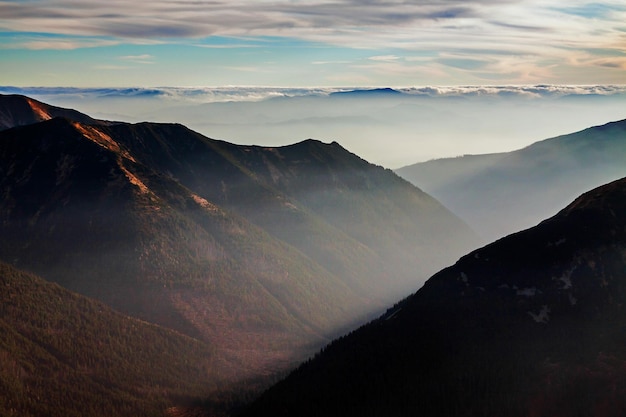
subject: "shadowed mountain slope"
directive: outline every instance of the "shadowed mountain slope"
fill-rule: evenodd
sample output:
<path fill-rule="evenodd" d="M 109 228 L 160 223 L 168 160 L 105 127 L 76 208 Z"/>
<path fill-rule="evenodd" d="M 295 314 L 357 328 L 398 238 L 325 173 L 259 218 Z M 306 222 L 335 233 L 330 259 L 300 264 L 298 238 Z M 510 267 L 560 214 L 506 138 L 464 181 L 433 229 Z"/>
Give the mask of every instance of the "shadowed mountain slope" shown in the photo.
<path fill-rule="evenodd" d="M 473 252 L 435 275 L 416 293 L 399 303 L 378 319 L 333 343 L 263 395 L 241 416 L 483 416 L 621 416 L 626 410 L 626 355 L 623 348 L 626 338 L 626 313 L 623 302 L 626 296 L 626 178 L 585 193 L 555 216 L 532 228 L 507 237 Z"/>
<path fill-rule="evenodd" d="M 164 409 L 178 403 L 192 401 L 209 395 L 218 379 L 213 372 L 214 350 L 206 344 L 167 329 L 119 314 L 101 303 L 78 295 L 0 262 L 0 398 L 0 416 L 32 416 L 162 416 Z"/>
<path fill-rule="evenodd" d="M 492 240 L 533 225 L 557 212 L 559 208 L 586 190 L 593 188 L 626 175 L 626 120 L 590 128 L 579 132 L 545 140 L 513 152 L 487 155 L 474 155 L 430 161 L 401 168 L 397 173 L 431 194 L 486 238 Z"/>
<path fill-rule="evenodd" d="M 240 146 L 209 139 L 176 124 L 83 123 L 63 117 L 0 131 L 0 258 L 80 293 L 102 300 L 117 309 L 211 343 L 216 352 L 216 370 L 233 379 L 267 375 L 286 368 L 341 332 L 375 314 L 397 294 L 419 288 L 425 276 L 450 263 L 477 241 L 466 225 L 431 198 L 391 172 L 369 164 L 335 144 L 307 141 L 284 149 Z"/>

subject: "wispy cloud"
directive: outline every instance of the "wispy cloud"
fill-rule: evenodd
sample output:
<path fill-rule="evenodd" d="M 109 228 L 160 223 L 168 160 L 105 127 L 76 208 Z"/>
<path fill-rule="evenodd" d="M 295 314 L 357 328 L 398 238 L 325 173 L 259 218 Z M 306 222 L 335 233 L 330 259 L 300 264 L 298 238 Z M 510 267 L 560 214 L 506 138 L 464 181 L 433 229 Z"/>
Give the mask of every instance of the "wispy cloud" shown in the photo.
<path fill-rule="evenodd" d="M 119 44 L 120 42 L 116 40 L 98 38 L 82 37 L 47 36 L 27 34 L 22 36 L 13 36 L 12 42 L 0 42 L 0 49 L 15 49 L 38 50 L 72 50 L 86 48 L 90 48 L 110 46 Z"/>
<path fill-rule="evenodd" d="M 400 42 L 414 41 L 419 44 L 420 35 L 437 30 L 478 35 L 482 32 L 489 37 L 494 27 L 501 31 L 508 28 L 512 33 L 545 31 L 556 26 L 576 28 L 563 19 L 566 15 L 602 18 L 604 22 L 617 23 L 624 17 L 625 7 L 616 3 L 572 4 L 568 7 L 559 7 L 547 1 L 545 6 L 533 0 L 475 0 L 464 2 L 444 2 L 429 0 L 419 2 L 358 0 L 312 1 L 212 1 L 163 0 L 149 1 L 95 0 L 88 2 L 73 0 L 34 0 L 23 2 L 0 0 L 0 26 L 7 30 L 19 32 L 31 31 L 33 27 L 43 33 L 89 36 L 106 36 L 128 39 L 198 38 L 215 35 L 255 35 L 312 37 L 329 41 L 365 44 L 372 41 L 390 41 L 388 34 L 396 35 Z M 365 39 L 361 36 L 364 30 L 368 35 Z M 492 42 L 497 42 L 498 38 L 492 38 Z"/>
<path fill-rule="evenodd" d="M 154 56 L 149 54 L 142 54 L 140 55 L 131 55 L 119 56 L 118 59 L 129 62 L 140 64 L 154 64 Z"/>
<path fill-rule="evenodd" d="M 610 3 L 595 2 L 591 3 L 574 4 L 563 7 L 554 7 L 554 9 L 560 12 L 590 19 L 605 19 L 611 17 L 612 15 L 622 13 L 626 11 L 626 5 L 617 3 L 613 4 Z"/>
<path fill-rule="evenodd" d="M 395 61 L 399 59 L 399 57 L 395 55 L 378 55 L 380 56 L 375 56 L 369 57 L 370 60 L 375 61 L 380 61 L 384 62 Z"/>
<path fill-rule="evenodd" d="M 624 49 L 624 26 L 626 10 L 622 0 L 572 0 L 565 7 L 560 0 L 485 0 L 451 1 L 428 0 L 413 2 L 402 0 L 301 0 L 297 1 L 279 0 L 140 0 L 129 2 L 122 0 L 34 0 L 24 1 L 0 0 L 0 30 L 11 35 L 0 39 L 0 48 L 47 49 L 71 49 L 119 44 L 180 43 L 217 50 L 261 47 L 257 40 L 266 37 L 303 40 L 311 43 L 374 51 L 370 61 L 391 64 L 396 60 L 396 70 L 412 67 L 420 73 L 443 71 L 463 71 L 474 74 L 477 81 L 491 75 L 513 82 L 531 82 L 546 74 L 548 80 L 555 77 L 552 67 L 583 66 L 596 69 L 615 70 L 612 78 L 617 79 L 617 72 L 622 66 L 621 59 L 609 57 Z M 142 64 L 155 63 L 156 57 L 139 54 L 126 61 Z M 252 40 L 220 43 L 202 41 L 214 37 Z M 592 60 L 586 59 L 587 51 L 593 48 L 604 53 Z M 316 57 L 315 62 L 335 62 L 340 60 Z M 493 62 L 503 57 L 507 65 L 498 66 Z M 425 52 L 432 54 L 431 59 L 421 58 Z M 464 57 L 448 56 L 460 51 Z M 33 27 L 40 35 L 32 38 Z M 372 74 L 360 74 L 366 79 Z M 505 72 L 496 74 L 498 67 Z"/>
<path fill-rule="evenodd" d="M 125 38 L 154 38 L 200 37 L 218 34 L 253 33 L 276 34 L 311 28 L 349 30 L 350 28 L 377 27 L 393 27 L 399 25 L 411 25 L 417 22 L 430 22 L 457 19 L 476 15 L 475 5 L 466 6 L 430 1 L 415 4 L 398 1 L 379 2 L 354 0 L 321 2 L 303 1 L 184 1 L 137 1 L 130 3 L 120 0 L 97 0 L 86 3 L 74 0 L 36 0 L 21 2 L 2 0 L 0 4 L 2 26 L 10 30 L 23 31 L 27 28 L 37 27 L 40 32 L 93 36 L 111 36 Z M 479 0 L 476 4 L 491 3 Z"/>
<path fill-rule="evenodd" d="M 313 65 L 335 65 L 350 64 L 351 62 L 352 61 L 344 60 L 337 60 L 335 61 L 314 61 L 310 63 Z"/>
<path fill-rule="evenodd" d="M 93 67 L 96 70 L 107 70 L 120 71 L 129 69 L 129 67 L 127 66 L 116 65 L 108 64 L 103 64 L 101 65 L 97 65 Z"/>

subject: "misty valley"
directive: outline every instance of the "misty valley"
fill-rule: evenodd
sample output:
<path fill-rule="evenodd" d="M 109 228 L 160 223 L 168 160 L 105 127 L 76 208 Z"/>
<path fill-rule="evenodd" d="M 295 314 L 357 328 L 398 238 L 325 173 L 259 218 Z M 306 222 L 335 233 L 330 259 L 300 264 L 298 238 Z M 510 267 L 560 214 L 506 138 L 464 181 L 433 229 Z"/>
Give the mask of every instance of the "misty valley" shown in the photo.
<path fill-rule="evenodd" d="M 626 120 L 606 120 L 600 125 L 538 141 L 514 151 L 468 155 L 411 163 L 395 170 L 370 163 L 341 142 L 309 139 L 278 146 L 240 144 L 210 138 L 179 123 L 111 121 L 16 94 L 0 94 L 0 416 L 167 416 L 171 417 L 340 416 L 626 416 Z M 327 123 L 339 109 L 359 105 L 372 116 L 380 103 L 395 103 L 384 112 L 413 112 L 421 107 L 394 102 L 403 94 L 391 89 L 340 92 L 328 97 L 268 100 L 266 112 L 283 112 L 303 126 Z M 175 114 L 202 121 L 207 130 L 237 104 L 175 108 Z M 242 105 L 262 121 L 258 103 Z M 345 111 L 341 123 L 362 124 Z M 314 110 L 326 106 L 328 112 L 316 120 Z M 266 124 L 277 131 L 283 122 Z M 152 111 L 166 118 L 167 109 Z"/>

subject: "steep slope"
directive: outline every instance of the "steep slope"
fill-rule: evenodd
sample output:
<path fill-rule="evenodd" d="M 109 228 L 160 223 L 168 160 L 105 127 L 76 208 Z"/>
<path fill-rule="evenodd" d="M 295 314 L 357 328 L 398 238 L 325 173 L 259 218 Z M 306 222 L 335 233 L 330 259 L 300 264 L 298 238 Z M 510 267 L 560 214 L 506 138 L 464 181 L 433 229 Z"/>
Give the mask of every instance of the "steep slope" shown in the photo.
<path fill-rule="evenodd" d="M 492 240 L 533 225 L 557 212 L 560 207 L 584 191 L 626 175 L 626 120 L 590 128 L 576 133 L 545 140 L 513 152 L 489 155 L 473 155 L 456 158 L 430 161 L 401 168 L 397 173 L 432 195 L 470 224 L 474 229 L 481 232 L 485 238 Z"/>
<path fill-rule="evenodd" d="M 469 254 L 432 277 L 419 291 L 395 306 L 379 319 L 336 341 L 267 392 L 245 412 L 242 416 L 412 416 L 417 415 L 444 416 L 572 416 L 576 415 L 621 416 L 626 410 L 626 355 L 624 351 L 626 316 L 623 301 L 626 295 L 626 178 L 586 193 L 552 218 L 531 229 L 507 237 Z"/>
<path fill-rule="evenodd" d="M 278 148 L 253 147 L 232 152 L 249 170 L 271 187 L 290 197 L 292 202 L 304 208 L 367 250 L 356 264 L 344 264 L 337 268 L 337 264 L 326 261 L 334 253 L 340 253 L 342 249 L 334 248 L 330 254 L 317 252 L 314 243 L 303 242 L 301 236 L 314 236 L 308 231 L 295 235 L 290 231 L 302 226 L 302 219 L 295 219 L 290 228 L 288 219 L 281 215 L 278 223 L 266 222 L 264 226 L 274 234 L 304 250 L 330 270 L 345 275 L 353 274 L 355 284 L 368 282 L 373 292 L 394 300 L 416 288 L 416 277 L 421 281 L 444 265 L 449 265 L 466 249 L 476 245 L 476 239 L 472 232 L 435 200 L 388 170 L 371 164 L 344 149 L 338 143 L 324 144 L 312 139 L 292 145 Z M 366 278 L 375 274 L 374 279 Z M 341 247 L 349 247 L 342 243 Z"/>
<path fill-rule="evenodd" d="M 0 393 L 0 415 L 5 416 L 162 416 L 165 408 L 207 396 L 215 389 L 214 360 L 213 349 L 208 345 L 175 332 L 119 314 L 103 304 L 78 295 L 32 275 L 21 272 L 0 262 Z"/>
<path fill-rule="evenodd" d="M 8 129 L 12 127 L 21 126 L 43 121 L 49 120 L 55 117 L 63 117 L 85 123 L 105 123 L 95 120 L 90 117 L 75 110 L 52 106 L 22 95 L 6 95 L 0 94 L 0 130 Z"/>
<path fill-rule="evenodd" d="M 206 138 L 180 125 L 143 124 L 116 124 L 100 128 L 121 144 L 143 165 L 156 168 L 204 198 L 239 215 L 302 252 L 362 295 L 387 303 L 420 286 L 428 276 L 457 259 L 459 255 L 476 246 L 477 238 L 469 228 L 432 198 L 399 178 L 391 172 L 370 164 L 336 144 L 324 144 L 318 141 L 308 140 L 296 145 L 274 148 L 236 145 Z"/>

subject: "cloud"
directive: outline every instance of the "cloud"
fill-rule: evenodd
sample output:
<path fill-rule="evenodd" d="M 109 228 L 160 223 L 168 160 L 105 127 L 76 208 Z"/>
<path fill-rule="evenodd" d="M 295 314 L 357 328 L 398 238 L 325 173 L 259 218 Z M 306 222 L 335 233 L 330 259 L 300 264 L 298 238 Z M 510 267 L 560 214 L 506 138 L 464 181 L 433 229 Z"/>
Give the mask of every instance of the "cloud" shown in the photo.
<path fill-rule="evenodd" d="M 198 45 L 193 45 L 201 48 L 212 49 L 230 49 L 251 48 L 256 48 L 260 47 L 260 45 L 250 44 L 196 44 Z"/>
<path fill-rule="evenodd" d="M 329 96 L 333 93 L 350 91 L 350 88 L 317 87 L 313 88 L 245 87 L 172 87 L 150 88 L 86 88 L 64 87 L 22 87 L 0 86 L 0 94 L 20 94 L 39 97 L 80 97 L 94 99 L 102 98 L 157 97 L 161 99 L 194 103 L 200 102 L 204 103 L 242 101 L 259 101 L 279 97 L 320 97 Z M 538 85 L 508 85 L 442 86 L 433 86 L 394 88 L 407 96 L 441 98 L 476 97 L 497 97 L 558 98 L 577 96 L 603 96 L 626 97 L 626 85 L 558 85 L 540 84 Z"/>
<path fill-rule="evenodd" d="M 287 36 L 362 47 L 370 47 L 397 39 L 394 45 L 409 48 L 434 31 L 440 31 L 478 36 L 482 33 L 494 42 L 500 38 L 491 36 L 494 30 L 516 34 L 547 30 L 560 22 L 566 16 L 594 13 L 617 22 L 624 12 L 624 8 L 600 3 L 562 8 L 551 6 L 542 7 L 528 0 L 497 1 L 493 0 L 451 1 L 446 2 L 427 0 L 419 2 L 358 0 L 312 1 L 282 1 L 162 0 L 149 1 L 95 0 L 88 2 L 73 0 L 34 0 L 22 2 L 0 0 L 0 27 L 7 31 L 28 32 L 35 28 L 42 33 L 83 36 L 99 36 L 125 39 L 129 41 L 141 39 L 175 39 L 200 38 L 217 35 L 228 36 Z M 533 21 L 532 25 L 519 24 Z"/>
<path fill-rule="evenodd" d="M 352 63 L 352 61 L 342 60 L 337 60 L 335 61 L 314 61 L 310 63 L 313 65 L 337 65 L 348 64 Z"/>
<path fill-rule="evenodd" d="M 610 4 L 598 2 L 588 3 L 563 7 L 554 7 L 555 10 L 567 14 L 583 17 L 589 19 L 605 19 L 611 16 L 617 12 L 626 12 L 626 6 L 623 4 Z"/>
<path fill-rule="evenodd" d="M 10 42 L 3 42 L 0 38 L 0 49 L 16 49 L 39 50 L 72 50 L 84 48 L 89 48 L 110 46 L 119 44 L 119 41 L 107 39 L 103 39 L 84 37 L 65 37 L 51 36 L 31 35 L 29 34 L 24 36 L 12 36 L 13 40 Z"/>
<path fill-rule="evenodd" d="M 24 1 L 0 0 L 0 27 L 7 36 L 0 35 L 0 48 L 51 49 L 70 49 L 120 44 L 179 43 L 212 49 L 264 48 L 261 39 L 298 39 L 312 45 L 332 45 L 336 47 L 373 51 L 371 60 L 389 63 L 394 60 L 402 63 L 394 67 L 398 72 L 412 67 L 418 75 L 431 74 L 427 79 L 442 77 L 450 71 L 466 71 L 464 81 L 471 73 L 477 82 L 490 77 L 513 82 L 532 82 L 542 77 L 548 81 L 555 76 L 551 68 L 584 63 L 590 74 L 599 68 L 609 70 L 622 66 L 618 60 L 605 58 L 622 50 L 626 9 L 622 0 L 604 0 L 593 2 L 573 0 L 565 7 L 560 0 L 447 0 L 408 1 L 404 0 L 154 0 L 121 0 L 34 0 Z M 492 62 L 502 57 L 509 57 L 499 74 L 497 65 L 489 64 L 486 69 L 479 61 Z M 593 61 L 585 58 L 589 49 L 606 52 Z M 319 56 L 311 60 L 318 63 L 345 61 Z M 132 61 L 143 65 L 154 62 L 156 58 Z M 459 52 L 465 57 L 451 59 L 447 56 Z M 374 74 L 355 74 L 365 80 Z M 227 42 L 206 42 L 219 37 Z M 431 59 L 415 58 L 430 53 Z M 39 34 L 33 38 L 33 27 Z"/>
<path fill-rule="evenodd" d="M 482 59 L 477 59 L 465 57 L 448 57 L 446 58 L 441 58 L 436 61 L 442 64 L 448 66 L 465 70 L 474 70 L 484 68 L 489 64 L 489 61 Z"/>
<path fill-rule="evenodd" d="M 428 1 L 417 4 L 395 1 L 332 1 L 328 2 L 248 1 L 135 1 L 131 3 L 120 0 L 95 0 L 87 3 L 74 0 L 36 0 L 25 2 L 4 1 L 0 1 L 0 11 L 2 26 L 9 30 L 26 31 L 35 26 L 42 32 L 89 36 L 111 36 L 125 38 L 177 38 L 210 36 L 214 34 L 259 32 L 276 34 L 285 30 L 320 28 L 325 29 L 406 25 L 421 21 L 445 20 L 470 16 L 475 13 L 471 7 Z"/>
<path fill-rule="evenodd" d="M 126 66 L 116 65 L 106 64 L 104 65 L 97 65 L 93 67 L 94 69 L 99 70 L 109 70 L 120 71 L 129 69 L 130 68 Z"/>
<path fill-rule="evenodd" d="M 141 64 L 154 64 L 154 56 L 149 54 L 141 54 L 139 55 L 131 55 L 119 56 L 118 59 L 129 62 Z"/>
<path fill-rule="evenodd" d="M 385 61 L 383 62 L 395 61 L 399 59 L 399 57 L 395 55 L 382 55 L 380 56 L 375 56 L 369 57 L 369 60 L 376 61 Z"/>

